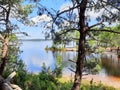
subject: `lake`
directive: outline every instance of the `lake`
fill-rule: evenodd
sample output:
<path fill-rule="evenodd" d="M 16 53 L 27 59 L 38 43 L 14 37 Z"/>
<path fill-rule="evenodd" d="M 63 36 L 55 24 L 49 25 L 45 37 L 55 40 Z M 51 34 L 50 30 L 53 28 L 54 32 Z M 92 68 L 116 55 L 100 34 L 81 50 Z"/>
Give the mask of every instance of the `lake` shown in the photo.
<path fill-rule="evenodd" d="M 40 68 L 44 65 L 42 64 L 45 63 L 46 67 L 50 67 L 53 71 L 55 69 L 57 61 L 56 56 L 59 55 L 60 55 L 62 59 L 62 63 L 64 64 L 63 73 L 63 74 L 72 73 L 68 68 L 74 67 L 75 66 L 73 62 L 68 61 L 69 59 L 74 60 L 76 60 L 76 56 L 77 52 L 75 51 L 59 52 L 46 51 L 45 48 L 47 45 L 48 47 L 52 46 L 52 41 L 48 40 L 49 41 L 22 41 L 22 44 L 20 46 L 20 50 L 24 52 L 22 53 L 21 53 L 20 57 L 23 61 L 27 67 L 27 69 L 29 72 L 36 73 L 40 72 L 42 68 Z M 97 55 L 93 53 L 92 53 L 89 57 L 88 54 L 86 58 L 90 58 L 91 55 L 93 56 L 101 58 L 101 63 L 102 62 L 101 66 L 102 68 L 99 73 L 96 73 L 103 76 L 115 76 L 120 77 L 120 70 L 119 72 L 120 65 L 120 61 L 118 57 L 117 59 L 117 55 L 113 53 L 108 52 L 103 54 L 102 53 L 101 57 L 99 56 L 101 55 Z"/>

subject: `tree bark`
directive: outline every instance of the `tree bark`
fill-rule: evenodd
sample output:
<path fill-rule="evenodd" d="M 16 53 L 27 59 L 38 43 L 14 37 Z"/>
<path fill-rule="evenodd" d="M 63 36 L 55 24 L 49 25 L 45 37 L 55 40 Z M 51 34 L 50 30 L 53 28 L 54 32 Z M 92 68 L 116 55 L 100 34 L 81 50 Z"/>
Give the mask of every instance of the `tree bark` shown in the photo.
<path fill-rule="evenodd" d="M 9 36 L 10 25 L 9 24 L 9 19 L 11 7 L 10 3 L 9 6 L 9 7 L 7 11 L 6 10 L 6 15 L 5 19 L 6 17 L 5 22 L 6 27 L 4 28 L 6 28 L 5 33 L 4 41 L 3 46 L 2 52 L 3 50 L 2 55 L 0 67 L 0 75 L 2 75 L 6 64 L 7 56 L 8 50 Z"/>
<path fill-rule="evenodd" d="M 2 56 L 1 61 L 2 61 L 0 67 L 0 75 L 2 75 L 2 73 L 3 73 L 6 62 L 8 49 L 8 43 L 9 41 L 7 36 L 4 41 L 3 48 Z"/>
<path fill-rule="evenodd" d="M 85 56 L 85 43 L 86 33 L 88 29 L 87 28 L 85 24 L 85 13 L 87 2 L 87 0 L 82 0 L 80 4 L 81 4 L 82 7 L 78 8 L 79 16 L 79 21 L 78 25 L 80 34 L 79 42 L 78 51 L 78 56 L 76 64 L 76 69 L 74 82 L 73 86 L 71 90 L 80 90 L 80 88 L 82 77 L 82 73 L 84 64 Z"/>

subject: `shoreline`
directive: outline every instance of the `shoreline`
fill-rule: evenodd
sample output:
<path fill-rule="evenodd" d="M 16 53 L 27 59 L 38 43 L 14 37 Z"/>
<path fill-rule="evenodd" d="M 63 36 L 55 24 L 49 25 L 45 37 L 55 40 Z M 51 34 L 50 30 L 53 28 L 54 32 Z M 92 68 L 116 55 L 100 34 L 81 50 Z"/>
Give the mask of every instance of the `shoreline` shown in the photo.
<path fill-rule="evenodd" d="M 84 79 L 89 81 L 90 82 L 93 77 L 93 83 L 100 84 L 100 83 L 104 85 L 111 86 L 116 88 L 120 88 L 120 77 L 108 76 L 92 75 L 87 75 L 82 77 L 84 78 L 83 81 Z"/>
<path fill-rule="evenodd" d="M 67 47 L 63 48 L 51 47 L 46 47 L 45 50 L 58 51 L 76 51 L 79 50 L 75 47 Z"/>
<path fill-rule="evenodd" d="M 102 84 L 107 86 L 111 86 L 115 88 L 120 88 L 120 77 L 109 76 L 105 76 L 97 75 L 87 74 L 89 75 L 82 76 L 82 82 L 86 81 L 89 85 L 90 83 L 90 82 L 93 78 L 93 84 Z M 74 75 L 72 74 L 65 74 L 61 77 L 66 80 L 65 81 L 65 82 L 69 81 L 74 80 Z"/>

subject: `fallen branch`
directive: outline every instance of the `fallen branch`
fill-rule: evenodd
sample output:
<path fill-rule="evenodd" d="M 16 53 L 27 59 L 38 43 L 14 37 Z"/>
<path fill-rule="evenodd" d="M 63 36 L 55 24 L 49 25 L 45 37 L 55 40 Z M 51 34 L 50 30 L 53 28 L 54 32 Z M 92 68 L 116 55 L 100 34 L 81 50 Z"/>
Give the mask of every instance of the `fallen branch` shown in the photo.
<path fill-rule="evenodd" d="M 3 83 L 3 87 L 2 85 L 3 90 L 13 90 L 8 83 Z"/>
<path fill-rule="evenodd" d="M 16 72 L 13 72 L 4 80 L 5 79 L 0 76 L 0 84 L 2 88 L 2 90 L 22 90 L 18 85 L 12 84 L 10 82 L 12 78 L 16 75 Z"/>
<path fill-rule="evenodd" d="M 14 84 L 10 84 L 10 85 L 13 89 L 14 90 L 22 90 L 19 86 Z"/>
<path fill-rule="evenodd" d="M 5 78 L 5 82 L 10 82 L 12 78 L 16 75 L 16 72 L 14 72 L 10 74 L 7 78 L 6 80 Z"/>

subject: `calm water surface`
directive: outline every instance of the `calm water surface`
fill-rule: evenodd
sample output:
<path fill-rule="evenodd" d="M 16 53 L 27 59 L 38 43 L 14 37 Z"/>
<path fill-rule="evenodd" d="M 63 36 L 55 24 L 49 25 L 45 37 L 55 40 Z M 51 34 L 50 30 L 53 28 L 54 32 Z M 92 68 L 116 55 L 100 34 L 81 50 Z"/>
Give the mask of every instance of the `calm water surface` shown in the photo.
<path fill-rule="evenodd" d="M 58 52 L 46 51 L 45 48 L 47 46 L 51 47 L 50 46 L 52 45 L 52 41 L 22 41 L 23 44 L 21 44 L 20 48 L 23 52 L 20 56 L 22 60 L 23 60 L 27 67 L 27 70 L 30 72 L 37 73 L 41 71 L 41 68 L 44 62 L 48 68 L 49 67 L 53 70 L 55 68 L 56 64 L 56 55 L 58 54 L 62 56 L 63 64 L 64 62 L 65 66 L 63 70 L 63 73 L 73 73 L 67 68 L 70 68 L 73 64 L 73 63 L 68 61 L 68 59 L 75 60 L 76 58 L 76 54 L 78 53 L 70 51 L 68 52 Z M 112 53 L 105 53 L 100 56 L 102 56 L 101 60 L 102 64 L 102 68 L 99 74 L 99 75 L 106 76 L 115 76 L 120 77 L 120 70 L 119 72 L 120 66 L 120 61 L 118 57 L 117 59 L 117 55 Z M 93 53 L 92 55 L 94 55 Z M 88 56 L 87 58 L 89 58 Z"/>
<path fill-rule="evenodd" d="M 22 41 L 22 43 L 20 47 L 20 50 L 24 51 L 23 52 L 20 56 L 21 59 L 23 60 L 27 67 L 27 70 L 30 72 L 36 73 L 41 71 L 41 68 L 43 65 L 44 62 L 46 66 L 51 68 L 53 70 L 55 68 L 56 62 L 56 55 L 59 53 L 61 55 L 64 62 L 65 64 L 66 62 L 66 66 L 67 68 L 64 68 L 65 73 L 66 71 L 69 72 L 68 69 L 66 69 L 70 67 L 70 63 L 68 66 L 67 63 L 69 62 L 68 59 L 74 59 L 76 55 L 76 52 L 62 52 L 64 53 L 58 52 L 46 51 L 45 48 L 47 46 L 51 47 L 50 46 L 52 45 L 52 41 Z"/>

